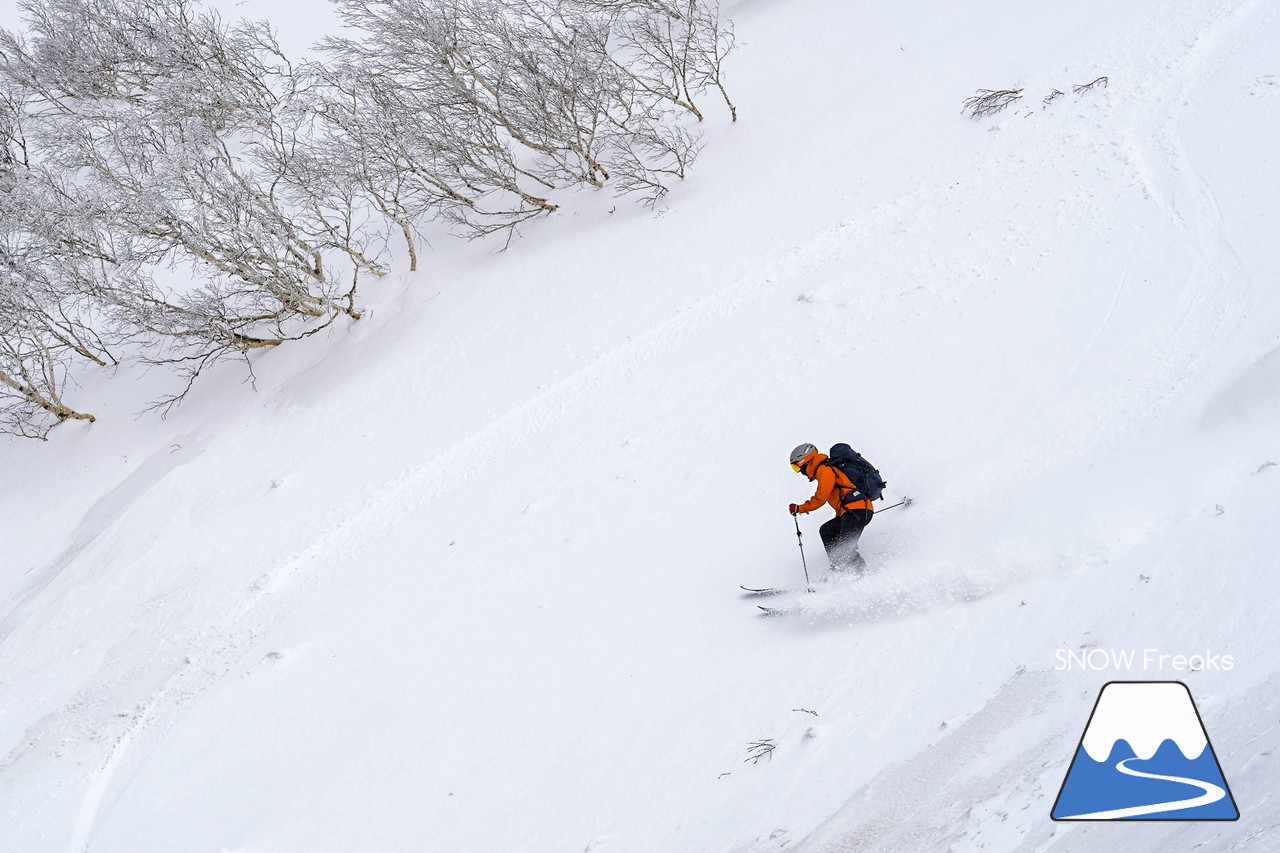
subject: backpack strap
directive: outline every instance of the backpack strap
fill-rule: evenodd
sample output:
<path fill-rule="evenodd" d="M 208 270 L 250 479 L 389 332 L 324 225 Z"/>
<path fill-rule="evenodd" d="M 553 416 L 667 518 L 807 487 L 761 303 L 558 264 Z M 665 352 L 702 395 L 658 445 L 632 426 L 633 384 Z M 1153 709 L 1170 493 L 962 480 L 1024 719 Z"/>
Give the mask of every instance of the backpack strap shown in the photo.
<path fill-rule="evenodd" d="M 846 506 L 853 501 L 866 499 L 859 486 L 852 481 L 837 465 L 832 464 L 829 458 L 819 464 L 831 468 L 836 476 L 834 487 L 843 491 L 840 501 L 842 506 Z M 850 484 L 846 486 L 840 483 L 841 476 Z"/>

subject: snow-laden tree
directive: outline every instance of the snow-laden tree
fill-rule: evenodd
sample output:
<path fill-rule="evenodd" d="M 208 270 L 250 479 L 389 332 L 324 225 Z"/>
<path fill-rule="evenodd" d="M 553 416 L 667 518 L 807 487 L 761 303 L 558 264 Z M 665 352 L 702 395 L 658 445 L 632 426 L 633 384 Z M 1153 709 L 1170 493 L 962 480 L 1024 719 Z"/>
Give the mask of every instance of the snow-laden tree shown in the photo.
<path fill-rule="evenodd" d="M 474 236 L 509 227 L 558 208 L 552 194 L 566 187 L 613 183 L 619 193 L 642 192 L 650 203 L 664 196 L 671 178 L 681 178 L 699 150 L 698 134 L 682 124 L 681 115 L 703 118 L 694 101 L 712 85 L 724 92 L 720 64 L 732 46 L 732 34 L 720 24 L 716 8 L 701 2 L 660 3 L 577 0 L 335 0 L 351 34 L 322 42 L 330 61 L 321 68 L 316 89 L 329 148 L 350 158 L 375 204 L 401 223 L 423 217 L 441 217 Z"/>
<path fill-rule="evenodd" d="M 451 122 L 447 112 L 435 108 L 436 92 L 397 88 L 356 64 L 338 62 L 309 65 L 305 70 L 307 96 L 296 104 L 310 119 L 311 136 L 304 155 L 315 168 L 329 176 L 326 184 L 360 196 L 404 238 L 412 271 L 418 268 L 417 236 L 422 225 L 431 221 L 463 223 L 484 192 L 479 187 L 514 181 L 511 160 L 501 140 Z"/>
<path fill-rule="evenodd" d="M 30 146 L 41 163 L 66 178 L 77 208 L 128 246 L 98 293 L 112 311 L 153 336 L 153 360 L 176 364 L 190 379 L 211 361 L 309 334 L 342 313 L 354 315 L 354 278 L 340 271 L 332 249 L 366 272 L 383 272 L 364 252 L 369 238 L 362 217 L 342 208 L 343 199 L 328 185 L 321 194 L 305 184 L 308 174 L 291 159 L 301 142 L 287 106 L 293 72 L 267 25 L 256 21 L 228 24 L 188 0 L 26 0 L 28 39 L 0 33 L 0 72 L 26 95 Z"/>
<path fill-rule="evenodd" d="M 699 0 L 576 0 L 585 9 L 614 12 L 612 32 L 615 46 L 610 55 L 635 87 L 649 94 L 666 100 L 702 119 L 703 115 L 697 104 L 709 88 L 715 88 L 736 120 L 736 109 L 725 87 L 723 64 L 734 46 L 732 27 L 720 20 L 718 4 Z"/>
<path fill-rule="evenodd" d="M 715 89 L 737 119 L 723 83 L 722 65 L 734 42 L 713 3 L 702 0 L 335 0 L 348 30 L 322 43 L 325 60 L 294 67 L 265 22 L 226 22 L 194 0 L 21 0 L 27 30 L 21 35 L 0 31 L 0 85 L 5 111 L 0 135 L 0 404 L 10 431 L 40 435 L 62 419 L 86 417 L 61 401 L 74 364 L 114 365 L 118 352 L 175 368 L 188 382 L 159 406 L 179 401 L 208 364 L 314 334 L 343 316 L 359 317 L 354 295 L 363 277 L 386 272 L 390 237 L 404 240 L 411 270 L 419 266 L 418 236 L 430 222 L 470 237 L 505 231 L 558 207 L 558 193 L 577 187 L 605 187 L 656 204 L 699 154 L 704 95 Z"/>
<path fill-rule="evenodd" d="M 99 267 L 94 248 L 98 242 L 69 205 L 65 191 L 49 173 L 32 165 L 22 122 L 21 94 L 0 84 L 0 432 L 44 439 L 52 427 L 69 419 L 94 420 L 93 416 L 76 410 L 63 399 L 71 365 L 78 361 L 105 367 L 116 362 L 104 337 L 112 326 L 95 312 L 93 294 Z"/>

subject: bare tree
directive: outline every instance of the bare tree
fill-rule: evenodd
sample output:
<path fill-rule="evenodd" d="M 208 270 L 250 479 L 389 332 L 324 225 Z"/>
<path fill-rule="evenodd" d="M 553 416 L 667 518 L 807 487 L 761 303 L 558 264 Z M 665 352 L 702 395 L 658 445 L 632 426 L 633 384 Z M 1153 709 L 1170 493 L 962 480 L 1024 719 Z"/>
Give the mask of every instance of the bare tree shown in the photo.
<path fill-rule="evenodd" d="M 486 218 L 506 227 L 557 208 L 546 195 L 562 183 L 601 183 L 607 174 L 595 156 L 594 126 L 600 121 L 598 111 L 587 107 L 593 93 L 570 81 L 583 75 L 581 58 L 563 50 L 562 40 L 544 31 L 555 23 L 534 3 L 497 3 L 486 0 L 393 0 L 384 2 L 338 0 L 339 10 L 346 22 L 360 33 L 360 38 L 329 39 L 322 43 L 345 81 L 360 74 L 372 86 L 362 103 L 376 105 L 381 124 L 399 128 L 394 141 L 404 144 L 405 162 L 427 167 L 414 173 L 418 199 L 425 201 L 433 195 L 442 215 L 472 226 L 476 233 L 487 232 Z"/>
<path fill-rule="evenodd" d="M 577 0 L 338 0 L 339 12 L 356 35 L 323 42 L 331 61 L 322 67 L 323 118 L 332 150 L 345 152 L 375 206 L 397 224 L 414 254 L 411 222 L 427 217 L 444 219 L 473 236 L 511 228 L 532 217 L 557 210 L 554 192 L 574 185 L 602 186 L 611 181 L 620 193 L 639 192 L 650 203 L 663 196 L 669 180 L 682 178 L 700 148 L 696 134 L 679 125 L 680 113 L 703 117 L 693 99 L 712 85 L 723 91 L 722 62 L 732 46 L 732 34 L 720 25 L 716 8 L 697 2 L 600 2 Z"/>
<path fill-rule="evenodd" d="M 1099 76 L 1092 81 L 1086 84 L 1079 84 L 1072 87 L 1073 93 L 1079 95 L 1091 91 L 1097 87 L 1107 88 L 1109 82 L 1108 77 L 1104 76 Z"/>
<path fill-rule="evenodd" d="M 962 113 L 968 113 L 974 120 L 997 114 L 1021 99 L 1024 89 L 1013 89 L 997 90 L 979 89 L 974 95 L 964 101 Z M 1073 85 L 1070 90 L 1078 96 L 1091 91 L 1099 87 L 1106 88 L 1109 82 L 1107 76 L 1101 76 L 1088 83 Z M 1055 88 L 1042 98 L 1042 109 L 1050 106 L 1065 95 L 1062 90 Z"/>
<path fill-rule="evenodd" d="M 654 207 L 669 191 L 668 181 L 672 178 L 684 180 L 687 169 L 701 150 L 702 144 L 699 136 L 678 125 L 661 125 L 630 133 L 625 143 L 615 150 L 611 161 L 618 194 L 638 194 L 646 205 Z"/>
<path fill-rule="evenodd" d="M 771 761 L 773 751 L 777 749 L 777 742 L 773 739 L 761 739 L 748 743 L 747 758 L 744 759 L 744 763 L 749 762 L 756 765 L 760 760 L 767 758 Z"/>
<path fill-rule="evenodd" d="M 354 280 L 345 284 L 332 268 L 326 249 L 340 249 L 360 270 L 381 271 L 363 252 L 365 236 L 339 193 L 289 197 L 303 182 L 286 180 L 297 139 L 284 114 L 293 72 L 265 23 L 241 22 L 230 26 L 187 0 L 27 0 L 30 44 L 8 33 L 0 35 L 0 74 L 25 91 L 35 150 L 53 170 L 70 176 L 76 206 L 127 244 L 127 254 L 115 257 L 98 294 L 114 313 L 152 336 L 154 360 L 199 368 L 213 360 L 303 336 L 345 314 L 355 317 Z M 192 282 L 161 285 L 156 273 L 177 268 Z"/>
<path fill-rule="evenodd" d="M 967 112 L 974 120 L 997 114 L 1021 98 L 1023 89 L 1009 90 L 999 90 L 979 89 L 974 95 L 964 101 L 962 112 Z"/>
<path fill-rule="evenodd" d="M 180 391 L 156 402 L 163 409 L 182 399 L 207 365 L 315 334 L 342 317 L 358 318 L 357 287 L 388 270 L 390 240 L 403 240 L 411 269 L 419 268 L 422 227 L 433 221 L 471 238 L 504 231 L 508 242 L 521 223 L 556 210 L 565 189 L 605 186 L 653 205 L 684 175 L 700 151 L 704 96 L 715 88 L 736 120 L 722 72 L 734 38 L 713 0 L 334 0 L 350 32 L 322 43 L 326 61 L 294 66 L 263 21 L 226 22 L 194 0 L 20 0 L 26 35 L 0 31 L 0 412 L 11 432 L 44 436 L 52 424 L 84 416 L 62 401 L 78 365 L 109 367 L 118 353 L 174 368 L 186 381 Z"/>
<path fill-rule="evenodd" d="M 621 49 L 611 54 L 620 72 L 626 76 L 639 91 L 667 100 L 702 120 L 704 116 L 696 104 L 699 97 L 712 85 L 719 91 L 735 121 L 737 113 L 724 85 L 723 64 L 735 44 L 731 25 L 721 21 L 717 4 L 701 0 L 680 0 L 675 3 L 609 0 L 578 0 L 582 6 L 595 9 L 611 9 L 615 14 L 615 37 Z"/>
<path fill-rule="evenodd" d="M 26 437 L 45 438 L 52 427 L 71 419 L 93 421 L 93 416 L 74 409 L 62 399 L 72 364 L 79 360 L 105 366 L 116 361 L 95 327 L 91 299 L 93 266 L 87 262 L 85 247 L 93 242 L 74 233 L 82 224 L 67 214 L 63 195 L 50 175 L 32 165 L 22 122 L 21 96 L 13 87 L 0 85 L 0 431 Z"/>

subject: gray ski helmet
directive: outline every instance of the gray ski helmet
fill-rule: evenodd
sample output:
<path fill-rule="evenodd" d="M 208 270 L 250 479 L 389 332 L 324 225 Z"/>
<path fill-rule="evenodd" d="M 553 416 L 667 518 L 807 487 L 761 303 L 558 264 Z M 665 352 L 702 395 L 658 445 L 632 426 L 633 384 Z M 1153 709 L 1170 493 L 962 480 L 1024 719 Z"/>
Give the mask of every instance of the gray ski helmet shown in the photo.
<path fill-rule="evenodd" d="M 817 450 L 816 446 L 809 443 L 805 443 L 797 446 L 790 454 L 790 465 L 799 465 L 802 460 L 809 455 Z"/>

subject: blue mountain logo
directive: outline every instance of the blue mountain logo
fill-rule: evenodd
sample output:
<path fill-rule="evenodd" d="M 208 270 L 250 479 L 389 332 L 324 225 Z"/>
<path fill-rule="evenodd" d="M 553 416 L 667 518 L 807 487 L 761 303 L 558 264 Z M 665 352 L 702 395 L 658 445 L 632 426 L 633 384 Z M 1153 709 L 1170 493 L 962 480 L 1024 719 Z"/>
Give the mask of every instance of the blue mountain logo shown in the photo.
<path fill-rule="evenodd" d="M 1110 682 L 1103 686 L 1051 814 L 1053 820 L 1236 820 L 1240 816 L 1189 690 L 1183 682 Z"/>

